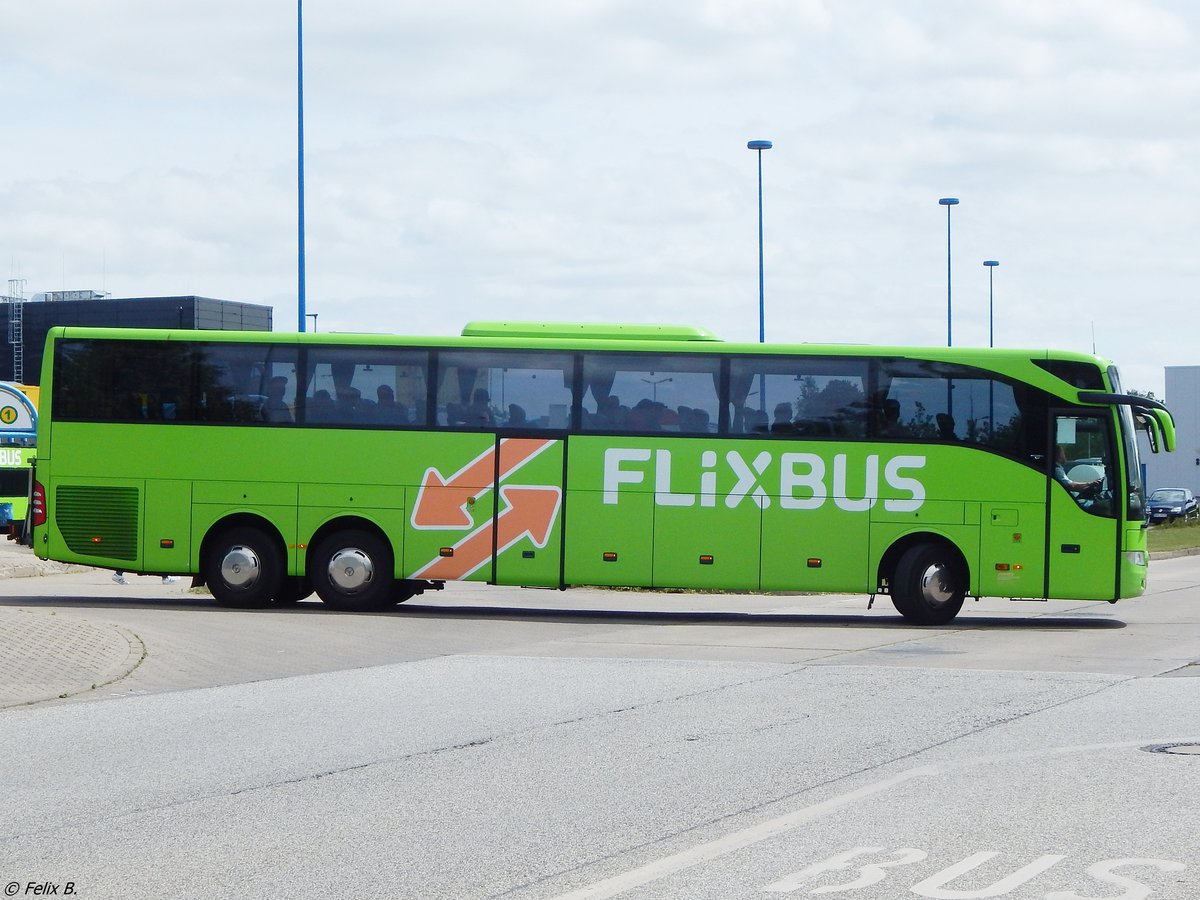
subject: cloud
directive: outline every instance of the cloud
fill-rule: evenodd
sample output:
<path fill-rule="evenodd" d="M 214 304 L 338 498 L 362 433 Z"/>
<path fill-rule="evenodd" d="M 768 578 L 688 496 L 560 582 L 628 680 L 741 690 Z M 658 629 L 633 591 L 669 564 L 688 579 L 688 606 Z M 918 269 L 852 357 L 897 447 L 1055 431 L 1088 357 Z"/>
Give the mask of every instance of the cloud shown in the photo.
<path fill-rule="evenodd" d="M 1196 10 L 1186 3 L 1084 0 L 903 4 L 766 0 L 533 2 L 408 4 L 349 0 L 305 6 L 308 303 L 325 328 L 454 333 L 468 320 L 487 317 L 696 322 L 736 340 L 757 337 L 758 269 L 756 160 L 747 139 L 776 141 L 763 157 L 767 335 L 776 339 L 938 344 L 945 338 L 945 213 L 936 198 L 953 194 L 955 343 L 987 342 L 986 258 L 997 258 L 997 334 L 1002 343 L 1090 348 L 1094 321 L 1098 347 L 1133 369 L 1132 386 L 1159 387 L 1162 365 L 1194 361 L 1187 348 L 1163 352 L 1143 335 L 1152 325 L 1184 333 L 1200 327 L 1194 304 L 1199 83 Z M 277 304 L 276 324 L 289 328 L 296 317 L 295 3 L 217 1 L 189 7 L 138 0 L 98 4 L 48 0 L 5 12 L 10 51 L 0 65 L 0 95 L 21 135 L 0 149 L 0 246 L 32 290 L 99 286 L 122 296 L 189 292 Z"/>

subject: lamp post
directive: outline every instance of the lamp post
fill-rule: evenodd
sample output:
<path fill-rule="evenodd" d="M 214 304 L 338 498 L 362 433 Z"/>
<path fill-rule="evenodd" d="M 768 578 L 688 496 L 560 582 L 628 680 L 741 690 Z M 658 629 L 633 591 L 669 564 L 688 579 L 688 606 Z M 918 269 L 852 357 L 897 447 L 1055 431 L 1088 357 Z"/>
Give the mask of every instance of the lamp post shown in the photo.
<path fill-rule="evenodd" d="M 994 326 L 993 315 L 994 303 L 993 278 L 994 268 L 999 265 L 999 261 L 995 260 L 984 260 L 983 265 L 988 268 L 989 282 L 989 347 L 994 347 Z"/>
<path fill-rule="evenodd" d="M 952 206 L 959 204 L 959 198 L 942 198 L 937 202 L 947 208 L 947 347 L 952 346 L 952 303 L 951 280 L 951 227 L 950 210 Z"/>
<path fill-rule="evenodd" d="M 747 148 L 757 151 L 758 161 L 758 225 L 759 247 L 759 343 L 765 343 L 765 317 L 763 265 L 764 261 L 763 244 L 763 204 L 762 181 L 762 151 L 772 149 L 773 143 L 768 140 L 752 140 L 747 143 Z"/>
<path fill-rule="evenodd" d="M 302 0 L 297 0 L 297 92 L 298 192 L 298 328 L 301 333 L 305 332 L 306 320 L 305 242 L 304 157 L 303 75 L 302 28 Z"/>
<path fill-rule="evenodd" d="M 313 318 L 312 329 L 313 333 L 317 333 L 317 321 L 318 313 L 309 313 L 311 314 L 306 314 L 306 318 Z"/>
<path fill-rule="evenodd" d="M 648 384 L 652 385 L 652 401 L 657 402 L 657 386 L 664 383 L 672 382 L 674 378 L 668 377 L 655 380 L 647 379 L 643 378 L 642 381 Z"/>

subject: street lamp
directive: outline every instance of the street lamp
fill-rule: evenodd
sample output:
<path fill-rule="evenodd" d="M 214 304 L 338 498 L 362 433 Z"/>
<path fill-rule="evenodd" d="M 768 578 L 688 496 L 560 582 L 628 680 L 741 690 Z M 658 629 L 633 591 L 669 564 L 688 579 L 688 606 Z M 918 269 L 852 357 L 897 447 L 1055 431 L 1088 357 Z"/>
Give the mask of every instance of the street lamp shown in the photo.
<path fill-rule="evenodd" d="M 763 248 L 763 205 L 762 182 L 762 151 L 772 149 L 773 143 L 768 140 L 752 140 L 747 143 L 747 148 L 757 151 L 758 161 L 758 214 L 759 254 L 759 343 L 765 343 L 765 317 L 763 263 L 764 259 Z"/>
<path fill-rule="evenodd" d="M 304 163 L 303 45 L 302 34 L 302 0 L 297 0 L 297 141 L 298 157 L 297 180 L 298 220 L 298 323 L 300 333 L 304 332 L 306 323 L 305 228 Z"/>
<path fill-rule="evenodd" d="M 993 313 L 994 304 L 993 279 L 994 268 L 999 265 L 999 261 L 995 260 L 984 260 L 983 265 L 988 268 L 989 282 L 989 347 L 994 347 L 994 336 Z"/>
<path fill-rule="evenodd" d="M 317 331 L 317 321 L 318 313 L 307 313 L 304 317 L 313 319 L 312 330 L 315 334 Z"/>
<path fill-rule="evenodd" d="M 657 386 L 664 383 L 672 382 L 674 378 L 668 377 L 655 380 L 647 379 L 644 378 L 640 380 L 648 384 L 652 385 L 652 398 L 653 402 L 657 402 Z"/>
<path fill-rule="evenodd" d="M 950 208 L 960 202 L 958 198 L 940 198 L 938 203 L 947 207 L 947 347 L 952 346 L 952 305 L 951 282 L 951 241 L 950 218 Z"/>

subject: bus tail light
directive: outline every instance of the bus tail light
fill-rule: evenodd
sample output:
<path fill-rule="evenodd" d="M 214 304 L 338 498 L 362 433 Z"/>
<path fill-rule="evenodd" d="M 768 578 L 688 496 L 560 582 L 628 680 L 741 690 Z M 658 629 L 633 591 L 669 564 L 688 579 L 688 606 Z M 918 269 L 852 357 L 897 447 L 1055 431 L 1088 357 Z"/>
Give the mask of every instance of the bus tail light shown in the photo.
<path fill-rule="evenodd" d="M 45 487 L 39 482 L 34 482 L 31 501 L 33 524 L 36 527 L 45 525 L 47 520 L 45 496 Z"/>

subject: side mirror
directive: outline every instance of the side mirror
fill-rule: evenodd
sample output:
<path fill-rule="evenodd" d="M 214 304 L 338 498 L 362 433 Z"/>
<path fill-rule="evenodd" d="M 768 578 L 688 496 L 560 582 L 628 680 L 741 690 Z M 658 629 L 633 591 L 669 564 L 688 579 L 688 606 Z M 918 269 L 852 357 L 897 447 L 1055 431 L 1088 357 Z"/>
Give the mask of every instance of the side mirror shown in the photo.
<path fill-rule="evenodd" d="M 1138 430 L 1144 432 L 1147 437 L 1151 452 L 1157 454 L 1159 451 L 1160 445 L 1161 431 L 1156 421 L 1150 416 L 1140 410 L 1135 417 L 1135 423 Z"/>
<path fill-rule="evenodd" d="M 1158 409 L 1141 407 L 1136 411 L 1147 420 L 1148 432 L 1151 436 L 1152 452 L 1159 452 L 1153 444 L 1157 443 L 1168 452 L 1174 452 L 1176 448 L 1176 437 L 1173 419 L 1167 411 Z"/>

